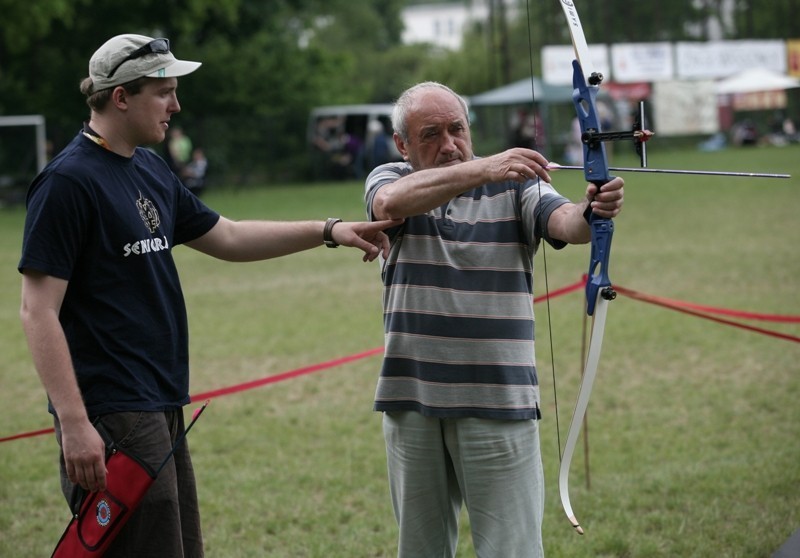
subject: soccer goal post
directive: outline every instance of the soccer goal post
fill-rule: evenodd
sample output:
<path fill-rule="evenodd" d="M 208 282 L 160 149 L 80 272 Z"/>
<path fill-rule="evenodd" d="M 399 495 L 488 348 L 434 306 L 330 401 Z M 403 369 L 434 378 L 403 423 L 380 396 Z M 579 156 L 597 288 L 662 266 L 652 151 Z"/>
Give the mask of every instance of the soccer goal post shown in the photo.
<path fill-rule="evenodd" d="M 9 127 L 34 126 L 35 133 L 36 173 L 40 172 L 46 164 L 47 160 L 46 140 L 45 131 L 45 119 L 43 115 L 18 115 L 14 116 L 0 116 L 0 127 Z"/>
<path fill-rule="evenodd" d="M 17 204 L 24 200 L 24 192 L 30 182 L 46 165 L 48 156 L 47 143 L 45 132 L 45 118 L 41 115 L 14 115 L 12 116 L 0 116 L 0 207 Z"/>

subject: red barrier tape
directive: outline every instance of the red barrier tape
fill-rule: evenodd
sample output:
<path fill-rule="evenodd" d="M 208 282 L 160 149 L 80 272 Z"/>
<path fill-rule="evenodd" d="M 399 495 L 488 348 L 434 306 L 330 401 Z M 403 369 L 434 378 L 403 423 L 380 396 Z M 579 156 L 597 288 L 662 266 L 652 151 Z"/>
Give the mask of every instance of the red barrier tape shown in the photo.
<path fill-rule="evenodd" d="M 629 289 L 615 285 L 614 289 L 619 293 L 634 299 L 674 310 L 720 323 L 782 339 L 800 343 L 800 337 L 783 333 L 778 331 L 769 330 L 710 315 L 712 313 L 722 314 L 757 320 L 765 320 L 790 323 L 800 323 L 800 317 L 796 316 L 758 314 L 728 310 L 672 300 L 645 294 Z"/>
<path fill-rule="evenodd" d="M 33 437 L 55 432 L 53 428 L 45 429 L 23 433 L 18 434 L 0 438 L 0 442 L 4 442 L 18 439 L 27 438 Z"/>
<path fill-rule="evenodd" d="M 716 314 L 729 316 L 749 320 L 754 320 L 781 323 L 800 323 L 800 316 L 773 314 L 767 314 L 733 310 L 696 304 L 683 301 L 679 301 L 640 293 L 624 287 L 617 288 L 615 284 L 615 289 L 621 293 L 636 299 L 670 308 L 684 308 L 694 310 L 706 314 Z"/>
<path fill-rule="evenodd" d="M 634 299 L 672 309 L 699 317 L 795 342 L 800 342 L 800 337 L 763 329 L 708 315 L 712 313 L 735 316 L 749 319 L 791 323 L 800 323 L 800 316 L 773 315 L 742 312 L 704 306 L 647 295 L 636 291 L 615 285 L 614 287 L 619 293 Z M 192 401 L 212 398 L 237 393 L 348 363 L 382 353 L 383 346 L 374 349 L 274 375 L 235 385 L 199 393 L 191 396 Z M 546 295 L 541 295 L 533 299 L 535 304 L 550 298 L 561 296 L 581 289 L 586 285 L 587 277 L 585 274 L 581 280 L 553 291 Z M 54 432 L 53 427 L 0 438 L 0 443 L 20 439 L 33 437 Z"/>
<path fill-rule="evenodd" d="M 195 394 L 190 396 L 191 401 L 202 400 L 244 391 L 265 385 L 282 381 L 321 370 L 333 367 L 378 354 L 383 352 L 383 346 L 368 351 L 305 367 L 269 376 L 256 380 L 218 389 Z M 54 432 L 54 428 L 49 428 L 0 438 L 0 443 L 23 438 L 27 438 Z"/>
<path fill-rule="evenodd" d="M 579 290 L 585 287 L 587 279 L 585 274 L 582 279 L 572 284 L 560 288 L 553 291 L 548 294 L 539 296 L 534 298 L 534 303 L 538 303 L 546 300 L 549 298 L 553 298 Z"/>
<path fill-rule="evenodd" d="M 371 350 L 329 361 L 266 377 L 260 379 L 210 391 L 200 393 L 191 396 L 192 401 L 207 399 L 239 392 L 245 391 L 269 384 L 274 383 L 340 365 L 357 360 L 378 354 L 383 352 L 383 347 L 379 347 Z"/>

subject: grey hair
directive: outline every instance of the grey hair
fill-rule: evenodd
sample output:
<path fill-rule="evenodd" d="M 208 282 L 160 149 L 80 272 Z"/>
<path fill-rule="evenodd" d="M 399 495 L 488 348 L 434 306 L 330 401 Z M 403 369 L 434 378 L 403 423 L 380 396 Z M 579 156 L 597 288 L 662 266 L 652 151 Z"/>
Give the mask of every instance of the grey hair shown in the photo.
<path fill-rule="evenodd" d="M 469 112 L 466 100 L 451 89 L 445 85 L 434 81 L 427 81 L 416 84 L 404 91 L 396 101 L 393 108 L 391 119 L 393 129 L 401 138 L 404 142 L 408 142 L 408 131 L 407 120 L 408 114 L 417 94 L 423 90 L 437 88 L 448 92 L 456 98 L 462 107 L 468 126 L 469 124 Z"/>

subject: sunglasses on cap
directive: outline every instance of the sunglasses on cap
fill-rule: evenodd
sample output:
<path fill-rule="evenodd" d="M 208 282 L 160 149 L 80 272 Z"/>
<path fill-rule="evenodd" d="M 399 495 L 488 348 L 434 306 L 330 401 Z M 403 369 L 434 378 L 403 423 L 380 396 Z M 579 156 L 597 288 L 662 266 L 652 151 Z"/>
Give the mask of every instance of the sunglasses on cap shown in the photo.
<path fill-rule="evenodd" d="M 163 38 L 159 38 L 153 40 L 132 52 L 122 60 L 108 73 L 107 78 L 111 78 L 124 63 L 144 56 L 151 53 L 160 54 L 165 54 L 170 52 L 170 44 L 169 39 Z"/>

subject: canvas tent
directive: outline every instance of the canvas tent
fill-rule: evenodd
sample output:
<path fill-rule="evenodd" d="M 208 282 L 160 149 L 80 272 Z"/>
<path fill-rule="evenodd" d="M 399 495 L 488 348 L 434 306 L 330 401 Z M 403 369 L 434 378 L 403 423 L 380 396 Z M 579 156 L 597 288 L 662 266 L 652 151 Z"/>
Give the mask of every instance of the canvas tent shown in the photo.
<path fill-rule="evenodd" d="M 540 78 L 530 77 L 469 97 L 469 101 L 472 106 L 498 106 L 524 104 L 530 104 L 534 101 L 542 103 L 571 102 L 573 90 L 571 86 L 545 84 Z"/>
<path fill-rule="evenodd" d="M 573 116 L 572 101 L 572 86 L 546 84 L 539 77 L 529 77 L 478 94 L 472 95 L 467 98 L 476 119 L 473 128 L 473 138 L 477 143 L 478 151 L 489 152 L 496 152 L 512 145 L 514 115 L 528 113 L 535 103 L 537 110 L 538 124 L 545 129 L 538 139 L 540 149 L 550 153 L 559 142 L 560 128 L 568 129 L 569 121 L 554 126 L 554 116 L 553 106 L 560 105 Z"/>
<path fill-rule="evenodd" d="M 770 91 L 777 91 L 800 87 L 800 80 L 786 75 L 762 68 L 751 68 L 721 80 L 716 84 L 715 88 L 716 94 L 735 94 L 752 93 Z"/>

